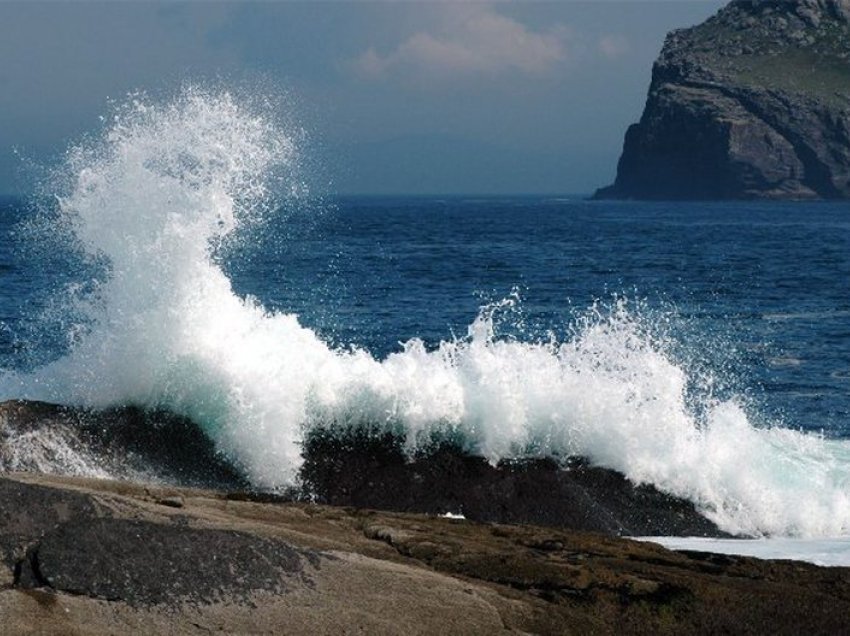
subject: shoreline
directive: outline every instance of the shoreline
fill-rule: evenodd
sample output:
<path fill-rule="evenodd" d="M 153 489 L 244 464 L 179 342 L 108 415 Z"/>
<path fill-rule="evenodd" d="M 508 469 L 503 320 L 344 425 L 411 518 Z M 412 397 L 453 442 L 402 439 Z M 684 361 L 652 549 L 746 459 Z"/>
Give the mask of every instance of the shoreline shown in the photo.
<path fill-rule="evenodd" d="M 0 518 L 0 611 L 13 633 L 129 633 L 140 630 L 186 634 L 209 630 L 267 633 L 431 633 L 448 629 L 455 633 L 715 633 L 726 630 L 736 633 L 826 633 L 840 630 L 850 609 L 850 569 L 695 552 L 673 552 L 654 544 L 572 530 L 454 520 L 439 517 L 302 503 L 264 503 L 216 491 L 22 473 L 0 475 L 0 508 L 12 512 Z"/>
<path fill-rule="evenodd" d="M 291 500 L 401 512 L 434 514 L 459 513 L 474 521 L 536 525 L 602 533 L 613 536 L 680 536 L 731 537 L 699 512 L 692 502 L 662 492 L 650 484 L 635 485 L 619 472 L 593 465 L 584 457 L 571 457 L 561 460 L 534 458 L 501 461 L 495 465 L 452 444 L 443 442 L 410 456 L 400 437 L 354 430 L 342 434 L 320 429 L 303 440 L 303 464 L 299 473 L 299 484 L 281 493 L 257 491 L 238 469 L 217 452 L 212 441 L 190 420 L 162 411 L 145 411 L 133 407 L 115 408 L 97 412 L 38 402 L 0 401 L 0 467 L 43 473 L 70 473 L 55 465 L 69 450 L 88 467 L 103 468 L 106 476 L 135 481 L 157 481 L 165 484 L 242 492 L 266 501 Z M 23 436 L 29 441 L 23 449 L 15 446 Z"/>

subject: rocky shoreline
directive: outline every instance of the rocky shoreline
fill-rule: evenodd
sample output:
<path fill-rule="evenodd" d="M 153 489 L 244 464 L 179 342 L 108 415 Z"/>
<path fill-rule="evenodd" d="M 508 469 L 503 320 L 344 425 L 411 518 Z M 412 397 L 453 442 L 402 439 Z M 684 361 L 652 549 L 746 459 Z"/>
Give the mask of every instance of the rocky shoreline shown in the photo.
<path fill-rule="evenodd" d="M 850 610 L 850 569 L 693 552 L 674 552 L 618 534 L 722 534 L 689 504 L 577 459 L 562 467 L 543 460 L 494 466 L 447 446 L 410 459 L 395 439 L 316 435 L 306 442 L 302 490 L 281 494 L 252 491 L 236 469 L 220 458 L 190 422 L 166 414 L 124 409 L 93 413 L 40 403 L 6 402 L 0 410 L 0 524 L 0 613 L 10 634 L 228 633 L 321 634 L 539 633 L 544 634 L 840 633 Z M 209 470 L 215 489 L 43 474 L 37 468 L 59 450 L 56 439 L 84 444 L 90 460 L 125 469 L 153 461 L 172 483 L 195 483 Z M 463 512 L 467 519 L 447 518 L 442 512 Z"/>
<path fill-rule="evenodd" d="M 301 472 L 304 496 L 318 502 L 333 505 L 430 514 L 461 513 L 470 520 L 501 523 L 528 524 L 602 533 L 613 536 L 659 536 L 663 535 L 721 537 L 729 536 L 697 511 L 691 502 L 663 493 L 651 485 L 634 485 L 619 472 L 591 465 L 585 458 L 574 457 L 560 464 L 550 459 L 501 461 L 494 467 L 483 458 L 469 455 L 450 445 L 438 447 L 411 459 L 402 450 L 400 441 L 389 437 L 324 437 L 320 435 L 306 441 L 305 462 Z"/>
<path fill-rule="evenodd" d="M 549 459 L 503 461 L 495 466 L 446 442 L 409 458 L 399 437 L 355 431 L 341 435 L 319 430 L 304 441 L 300 485 L 281 493 L 252 493 L 273 500 L 309 501 L 333 505 L 430 514 L 461 513 L 468 519 L 485 522 L 533 524 L 621 536 L 729 536 L 698 512 L 691 502 L 662 493 L 651 485 L 634 485 L 616 471 L 590 465 L 585 459 L 575 457 L 559 463 Z M 217 453 L 211 440 L 191 421 L 163 411 L 146 412 L 131 406 L 96 412 L 37 402 L 11 401 L 0 403 L 0 469 L 20 471 L 91 475 L 229 491 L 252 491 L 251 485 L 236 466 Z"/>
<path fill-rule="evenodd" d="M 672 552 L 653 544 L 563 529 L 470 522 L 437 517 L 300 503 L 252 501 L 251 497 L 207 490 L 147 486 L 133 483 L 16 473 L 0 477 L 0 608 L 5 630 L 17 634 L 174 633 L 411 634 L 450 633 L 466 634 L 535 633 L 544 634 L 841 633 L 850 609 L 850 569 L 691 552 Z"/>

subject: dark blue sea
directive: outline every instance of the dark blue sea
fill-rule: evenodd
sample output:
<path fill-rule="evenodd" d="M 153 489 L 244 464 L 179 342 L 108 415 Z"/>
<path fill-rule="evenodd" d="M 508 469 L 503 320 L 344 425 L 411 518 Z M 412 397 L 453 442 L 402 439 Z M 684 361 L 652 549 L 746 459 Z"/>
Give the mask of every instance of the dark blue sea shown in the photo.
<path fill-rule="evenodd" d="M 691 203 L 591 202 L 580 196 L 557 197 L 344 198 L 305 216 L 289 215 L 260 246 L 234 254 L 229 264 L 237 291 L 257 296 L 267 306 L 297 314 L 336 345 L 357 344 L 383 357 L 414 336 L 431 345 L 465 331 L 481 305 L 519 293 L 519 315 L 506 316 L 503 333 L 544 340 L 550 331 L 568 333 L 578 315 L 597 302 L 610 303 L 617 297 L 629 300 L 650 320 L 664 322 L 678 355 L 714 370 L 723 389 L 748 393 L 768 413 L 792 426 L 836 436 L 850 436 L 850 209 L 846 203 Z"/>
<path fill-rule="evenodd" d="M 657 203 L 588 201 L 583 196 L 451 197 L 357 197 L 304 202 L 302 209 L 286 208 L 218 254 L 238 294 L 255 296 L 267 309 L 296 314 L 332 346 L 362 346 L 381 358 L 398 349 L 400 344 L 416 336 L 432 347 L 453 336 L 463 336 L 481 306 L 517 295 L 521 302 L 503 317 L 500 333 L 537 341 L 570 333 L 580 315 L 595 303 L 610 304 L 619 298 L 629 302 L 649 320 L 661 321 L 679 357 L 714 370 L 721 390 L 744 393 L 758 404 L 760 416 L 829 436 L 850 437 L 850 211 L 846 203 L 682 202 Z M 64 355 L 68 344 L 65 320 L 46 310 L 62 286 L 88 284 L 92 270 L 69 257 L 28 244 L 31 237 L 24 223 L 32 201 L 6 197 L 2 202 L 0 258 L 0 360 L 5 368 L 22 368 Z"/>

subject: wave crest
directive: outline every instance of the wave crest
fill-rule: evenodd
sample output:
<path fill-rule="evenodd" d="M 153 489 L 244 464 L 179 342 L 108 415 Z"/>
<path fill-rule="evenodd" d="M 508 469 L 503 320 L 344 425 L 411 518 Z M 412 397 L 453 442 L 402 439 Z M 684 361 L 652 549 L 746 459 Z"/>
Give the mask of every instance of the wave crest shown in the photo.
<path fill-rule="evenodd" d="M 458 440 L 466 450 L 495 461 L 520 456 L 563 458 L 576 455 L 693 501 L 722 528 L 733 533 L 834 535 L 850 533 L 850 445 L 786 430 L 753 427 L 739 401 L 707 398 L 696 409 L 688 390 L 689 368 L 675 361 L 647 321 L 621 301 L 608 311 L 592 309 L 570 339 L 533 342 L 497 337 L 493 316 L 499 307 L 484 307 L 464 338 L 447 340 L 431 351 L 415 338 L 381 361 L 362 349 L 332 349 L 293 315 L 266 311 L 257 301 L 238 297 L 214 257 L 215 246 L 245 223 L 275 208 L 273 180 L 297 173 L 298 146 L 270 114 L 223 91 L 208 91 L 193 87 L 161 105 L 138 95 L 120 109 L 102 137 L 71 149 L 63 169 L 65 192 L 60 198 L 61 217 L 87 255 L 108 261 L 108 277 L 78 303 L 90 325 L 66 356 L 30 373 L 6 373 L 1 390 L 8 397 L 35 399 L 99 408 L 128 404 L 165 409 L 197 421 L 220 449 L 260 487 L 286 487 L 297 479 L 305 433 L 320 426 L 340 433 L 365 429 L 402 435 L 411 451 L 439 437 Z"/>

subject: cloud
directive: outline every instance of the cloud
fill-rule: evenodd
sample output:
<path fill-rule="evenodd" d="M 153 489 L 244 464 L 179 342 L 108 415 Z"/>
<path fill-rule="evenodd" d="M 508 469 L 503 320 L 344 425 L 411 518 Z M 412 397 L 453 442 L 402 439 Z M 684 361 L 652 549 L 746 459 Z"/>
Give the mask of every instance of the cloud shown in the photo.
<path fill-rule="evenodd" d="M 621 35 L 615 35 L 609 34 L 600 38 L 598 42 L 598 49 L 605 57 L 612 60 L 620 58 L 629 52 L 630 46 L 628 39 Z"/>
<path fill-rule="evenodd" d="M 562 26 L 545 31 L 533 31 L 521 23 L 497 12 L 488 4 L 447 4 L 441 6 L 445 12 L 443 23 L 432 32 L 420 31 L 410 36 L 390 52 L 382 54 L 371 46 L 353 61 L 353 67 L 357 73 L 366 78 L 379 79 L 394 74 L 407 74 L 412 72 L 439 77 L 459 77 L 477 75 L 494 76 L 509 73 L 536 75 L 545 73 L 567 57 L 566 45 L 567 31 Z"/>

